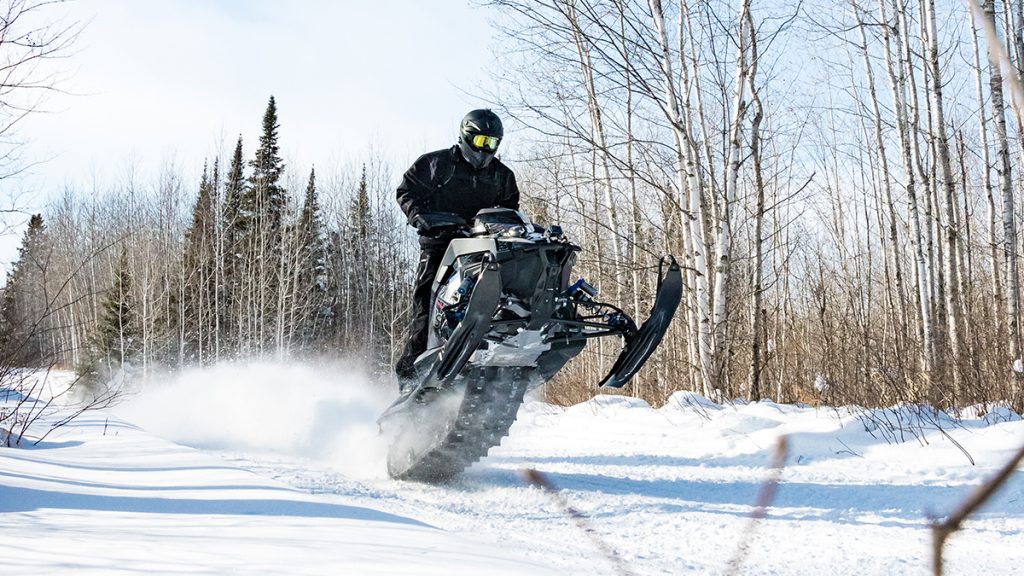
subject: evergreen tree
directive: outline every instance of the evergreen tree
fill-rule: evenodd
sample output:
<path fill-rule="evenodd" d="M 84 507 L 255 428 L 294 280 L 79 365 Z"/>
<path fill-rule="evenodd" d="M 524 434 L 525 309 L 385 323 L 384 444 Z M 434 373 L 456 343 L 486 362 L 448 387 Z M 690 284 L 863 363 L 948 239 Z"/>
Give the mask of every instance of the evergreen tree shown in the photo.
<path fill-rule="evenodd" d="M 299 276 L 297 295 L 303 301 L 300 337 L 305 345 L 313 350 L 322 349 L 324 344 L 331 339 L 335 314 L 334 308 L 336 287 L 329 272 L 330 258 L 326 227 L 323 220 L 316 187 L 315 170 L 311 170 L 306 190 L 299 226 L 300 253 L 302 270 Z"/>
<path fill-rule="evenodd" d="M 349 310 L 357 311 L 353 318 L 346 319 L 350 324 L 349 329 L 361 334 L 370 334 L 376 311 L 374 307 L 374 288 L 377 269 L 380 265 L 379 258 L 375 256 L 372 246 L 373 220 L 366 176 L 366 168 L 363 164 L 359 185 L 349 204 L 346 249 L 349 264 L 347 272 L 351 281 L 360 289 L 348 290 Z M 373 342 L 364 339 L 351 344 L 363 348 L 362 352 L 367 353 L 373 346 Z"/>
<path fill-rule="evenodd" d="M 312 169 L 308 180 L 300 222 L 300 234 L 302 249 L 313 285 L 321 289 L 325 288 L 326 266 L 325 228 L 318 199 L 315 176 L 315 169 Z"/>
<path fill-rule="evenodd" d="M 233 246 L 233 240 L 241 236 L 238 231 L 245 228 L 244 224 L 246 212 L 251 216 L 252 207 L 242 207 L 246 199 L 243 152 L 243 140 L 239 135 L 232 157 L 228 174 L 224 184 L 224 200 L 222 217 L 226 230 L 225 239 L 229 246 Z"/>
<path fill-rule="evenodd" d="M 283 350 L 287 343 L 290 292 L 288 284 L 292 282 L 296 262 L 293 254 L 286 254 L 284 248 L 286 232 L 284 218 L 287 208 L 287 193 L 279 183 L 285 167 L 279 155 L 277 112 L 275 99 L 271 96 L 263 120 L 263 129 L 258 149 L 249 165 L 252 170 L 246 187 L 242 189 L 234 231 L 235 235 L 231 275 L 232 289 L 232 329 L 239 353 L 260 357 Z M 240 177 L 234 161 L 230 179 Z M 235 180 L 228 185 L 232 190 L 237 189 Z M 236 147 L 236 158 L 240 157 L 240 147 Z"/>
<path fill-rule="evenodd" d="M 186 253 L 185 261 L 194 263 L 199 261 L 202 257 L 204 252 L 211 249 L 216 229 L 216 208 L 217 202 L 216 165 L 213 180 L 209 176 L 208 165 L 204 163 L 197 200 L 193 208 L 192 223 L 186 234 Z"/>
<path fill-rule="evenodd" d="M 249 193 L 255 205 L 254 228 L 249 231 L 249 253 L 256 270 L 248 275 L 254 282 L 255 298 L 248 313 L 252 322 L 252 335 L 250 339 L 258 356 L 282 353 L 287 345 L 285 335 L 288 331 L 290 292 L 287 279 L 293 276 L 294 256 L 285 253 L 284 246 L 285 237 L 284 218 L 287 207 L 287 194 L 279 183 L 285 166 L 279 155 L 277 113 L 275 99 L 271 95 L 263 120 L 263 128 L 255 158 L 250 164 L 253 171 L 249 180 Z"/>
<path fill-rule="evenodd" d="M 371 210 L 366 178 L 366 165 L 362 166 L 360 182 L 349 212 L 351 220 L 353 235 L 353 241 L 359 246 L 365 247 L 368 243 L 372 221 Z"/>
<path fill-rule="evenodd" d="M 275 99 L 271 95 L 263 119 L 259 147 L 250 165 L 253 171 L 249 178 L 250 192 L 254 206 L 260 217 L 265 218 L 269 233 L 280 233 L 286 206 L 286 192 L 279 184 L 285 166 L 279 155 L 278 132 L 279 127 Z"/>
<path fill-rule="evenodd" d="M 139 322 L 136 313 L 134 293 L 127 248 L 123 247 L 117 263 L 112 284 L 103 302 L 101 315 L 94 337 L 94 359 L 111 374 L 116 370 L 132 360 L 139 351 L 141 342 Z"/>
<path fill-rule="evenodd" d="M 192 223 L 186 234 L 182 281 L 182 314 L 180 330 L 183 357 L 178 360 L 185 363 L 208 363 L 213 355 L 213 343 L 216 338 L 215 330 L 220 307 L 217 301 L 217 221 L 217 205 L 219 165 L 215 160 L 213 178 L 209 177 L 208 168 L 204 166 L 197 199 L 193 209 Z"/>
<path fill-rule="evenodd" d="M 36 214 L 31 217 L 20 247 L 18 259 L 9 272 L 0 305 L 0 349 L 4 358 L 18 365 L 31 366 L 42 365 L 49 352 L 46 338 L 48 311 L 48 304 L 45 300 L 45 282 L 50 253 L 49 243 L 42 215 Z"/>
<path fill-rule="evenodd" d="M 242 279 L 245 269 L 243 258 L 245 254 L 245 230 L 251 228 L 252 208 L 242 207 L 246 199 L 246 183 L 244 174 L 243 141 L 240 135 L 235 146 L 226 180 L 224 184 L 224 199 L 221 216 L 223 229 L 221 253 L 223 277 L 223 301 L 222 308 L 223 320 L 220 326 L 221 352 L 230 355 L 239 346 L 241 320 L 240 311 L 244 288 Z"/>

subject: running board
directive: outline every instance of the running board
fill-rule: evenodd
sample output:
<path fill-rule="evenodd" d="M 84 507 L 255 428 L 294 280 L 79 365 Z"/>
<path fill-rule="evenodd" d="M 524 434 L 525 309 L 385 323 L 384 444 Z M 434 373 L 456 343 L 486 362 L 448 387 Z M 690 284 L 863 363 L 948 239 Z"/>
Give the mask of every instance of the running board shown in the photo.
<path fill-rule="evenodd" d="M 608 375 L 600 383 L 600 387 L 622 388 L 640 369 L 654 352 L 664 336 L 679 305 L 682 294 L 682 286 L 681 269 L 674 257 L 670 255 L 659 261 L 659 282 L 655 300 L 649 319 L 633 334 L 626 337 L 626 344 Z M 667 258 L 669 264 L 667 273 L 661 277 L 661 266 Z"/>

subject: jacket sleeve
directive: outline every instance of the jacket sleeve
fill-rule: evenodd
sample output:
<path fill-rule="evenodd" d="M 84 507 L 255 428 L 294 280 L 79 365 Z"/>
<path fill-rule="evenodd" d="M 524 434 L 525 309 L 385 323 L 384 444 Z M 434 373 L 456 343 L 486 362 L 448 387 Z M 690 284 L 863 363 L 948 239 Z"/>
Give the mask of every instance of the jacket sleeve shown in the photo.
<path fill-rule="evenodd" d="M 410 219 L 420 212 L 430 210 L 432 189 L 429 184 L 430 178 L 429 159 L 425 156 L 421 156 L 405 173 L 402 180 L 397 189 L 397 200 L 403 212 Z"/>
<path fill-rule="evenodd" d="M 499 205 L 502 207 L 518 210 L 520 206 L 520 195 L 515 176 L 513 172 L 509 169 L 504 188 L 502 191 Z"/>

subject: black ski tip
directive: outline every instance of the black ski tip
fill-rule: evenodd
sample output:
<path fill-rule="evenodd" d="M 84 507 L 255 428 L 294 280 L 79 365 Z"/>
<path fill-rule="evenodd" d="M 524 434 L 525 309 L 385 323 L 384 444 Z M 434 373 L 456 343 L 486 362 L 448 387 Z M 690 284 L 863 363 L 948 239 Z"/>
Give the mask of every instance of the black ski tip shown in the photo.
<path fill-rule="evenodd" d="M 659 285 L 650 316 L 635 334 L 628 338 L 626 345 L 610 371 L 600 383 L 599 387 L 622 388 L 639 371 L 657 348 L 668 329 L 681 300 L 682 292 L 681 268 L 673 256 L 669 255 L 661 259 L 659 267 L 667 261 L 668 269 L 664 277 L 659 279 Z"/>
<path fill-rule="evenodd" d="M 497 264 L 491 262 L 486 264 L 478 279 L 470 297 L 470 301 L 465 316 L 451 336 L 441 352 L 436 367 L 436 377 L 442 382 L 448 383 L 459 374 L 479 345 L 490 328 L 492 318 L 498 305 L 502 288 L 500 274 Z"/>

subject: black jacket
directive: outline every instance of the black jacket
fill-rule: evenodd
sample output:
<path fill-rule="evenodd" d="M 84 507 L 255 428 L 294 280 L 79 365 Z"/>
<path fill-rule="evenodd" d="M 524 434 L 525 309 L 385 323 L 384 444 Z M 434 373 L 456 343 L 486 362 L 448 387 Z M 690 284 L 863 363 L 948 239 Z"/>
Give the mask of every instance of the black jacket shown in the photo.
<path fill-rule="evenodd" d="M 485 167 L 479 170 L 474 169 L 463 157 L 456 146 L 428 153 L 418 158 L 405 174 L 397 190 L 397 199 L 404 213 L 410 218 L 419 212 L 449 212 L 461 216 L 469 221 L 480 209 L 494 207 L 519 209 L 519 192 L 513 172 L 496 158 Z M 447 245 L 448 239 L 434 239 L 421 236 L 421 246 Z"/>

